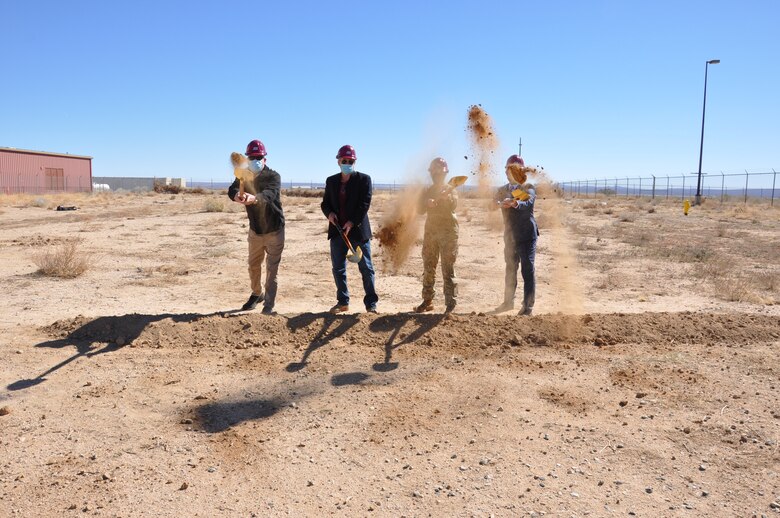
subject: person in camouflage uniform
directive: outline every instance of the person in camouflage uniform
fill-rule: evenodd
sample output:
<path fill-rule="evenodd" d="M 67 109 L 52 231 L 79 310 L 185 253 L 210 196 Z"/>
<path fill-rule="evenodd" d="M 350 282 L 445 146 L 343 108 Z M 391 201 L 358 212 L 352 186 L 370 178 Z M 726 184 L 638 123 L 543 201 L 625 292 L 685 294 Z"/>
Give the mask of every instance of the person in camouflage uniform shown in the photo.
<path fill-rule="evenodd" d="M 459 227 L 455 211 L 458 200 L 455 189 L 445 184 L 444 180 L 448 172 L 447 162 L 441 158 L 435 158 L 431 163 L 428 170 L 434 183 L 421 194 L 418 211 L 422 214 L 427 213 L 422 250 L 424 269 L 423 278 L 422 303 L 413 310 L 418 313 L 433 311 L 433 305 L 435 277 L 437 263 L 441 258 L 441 266 L 444 289 L 446 312 L 454 311 L 457 301 L 457 285 L 454 268 L 458 250 L 458 235 Z"/>

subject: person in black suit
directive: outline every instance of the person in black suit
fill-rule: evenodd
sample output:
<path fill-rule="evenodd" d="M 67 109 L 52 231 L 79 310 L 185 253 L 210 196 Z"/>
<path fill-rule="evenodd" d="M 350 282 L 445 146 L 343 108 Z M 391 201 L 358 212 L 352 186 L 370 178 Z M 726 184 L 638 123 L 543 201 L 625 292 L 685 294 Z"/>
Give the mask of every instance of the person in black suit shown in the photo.
<path fill-rule="evenodd" d="M 329 311 L 334 314 L 348 311 L 350 298 L 347 285 L 346 262 L 348 248 L 336 227 L 341 227 L 353 246 L 361 248 L 363 255 L 358 265 L 362 278 L 365 293 L 364 300 L 366 311 L 376 313 L 378 298 L 375 289 L 375 273 L 371 258 L 370 240 L 372 233 L 368 216 L 372 195 L 372 184 L 370 176 L 355 170 L 356 153 L 352 145 L 345 145 L 340 148 L 336 156 L 341 172 L 327 178 L 321 209 L 329 221 L 328 238 L 330 242 L 330 250 L 333 274 L 337 290 L 337 303 Z"/>

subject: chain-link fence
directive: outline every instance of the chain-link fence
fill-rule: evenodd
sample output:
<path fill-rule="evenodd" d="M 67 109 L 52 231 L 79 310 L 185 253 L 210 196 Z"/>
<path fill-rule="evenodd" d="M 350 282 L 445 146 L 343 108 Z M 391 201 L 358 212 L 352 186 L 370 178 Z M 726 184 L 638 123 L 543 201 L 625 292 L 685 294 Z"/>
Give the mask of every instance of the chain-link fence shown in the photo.
<path fill-rule="evenodd" d="M 16 194 L 20 193 L 37 194 L 43 194 L 55 192 L 90 192 L 92 189 L 89 179 L 81 176 L 72 177 L 63 175 L 64 176 L 50 177 L 43 173 L 0 173 L 0 194 Z"/>
<path fill-rule="evenodd" d="M 646 177 L 623 177 L 567 181 L 558 184 L 564 195 L 576 197 L 623 196 L 659 198 L 692 198 L 696 196 L 698 177 L 696 173 L 686 176 L 661 175 Z M 701 193 L 703 197 L 722 201 L 737 200 L 747 203 L 749 199 L 774 205 L 774 201 L 780 194 L 780 188 L 777 184 L 777 171 L 773 169 L 769 171 L 747 171 L 740 173 L 702 173 L 702 182 Z"/>

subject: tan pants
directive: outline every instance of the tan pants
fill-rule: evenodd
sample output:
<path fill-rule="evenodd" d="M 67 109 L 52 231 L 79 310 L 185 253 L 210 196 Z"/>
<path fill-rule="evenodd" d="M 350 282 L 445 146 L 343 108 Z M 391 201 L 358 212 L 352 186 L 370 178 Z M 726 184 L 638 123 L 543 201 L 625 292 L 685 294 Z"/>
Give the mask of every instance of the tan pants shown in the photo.
<path fill-rule="evenodd" d="M 277 291 L 277 275 L 285 240 L 284 228 L 275 232 L 264 234 L 257 234 L 250 229 L 248 235 L 248 246 L 249 250 L 248 265 L 252 294 L 257 295 L 264 295 L 264 307 L 273 308 Z M 261 280 L 262 274 L 262 265 L 267 253 L 266 269 L 265 290 L 263 288 Z"/>
<path fill-rule="evenodd" d="M 445 300 L 445 305 L 454 307 L 457 301 L 457 282 L 454 267 L 458 251 L 458 227 L 426 232 L 424 236 L 422 252 L 424 270 L 422 296 L 425 301 L 433 300 L 435 293 L 434 287 L 437 263 L 440 257 Z"/>

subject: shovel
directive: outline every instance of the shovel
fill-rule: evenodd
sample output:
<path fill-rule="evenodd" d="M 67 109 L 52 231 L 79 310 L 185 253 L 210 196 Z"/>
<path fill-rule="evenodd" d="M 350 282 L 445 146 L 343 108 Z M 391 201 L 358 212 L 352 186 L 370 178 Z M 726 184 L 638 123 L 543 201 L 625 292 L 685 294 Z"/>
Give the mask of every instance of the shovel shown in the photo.
<path fill-rule="evenodd" d="M 247 159 L 241 154 L 234 151 L 231 155 L 231 162 L 234 167 L 234 175 L 239 181 L 239 197 L 243 197 L 246 191 L 245 185 L 252 185 L 254 180 L 254 175 L 247 168 Z M 254 194 L 251 189 L 250 191 L 254 196 Z M 256 204 L 257 200 L 253 203 Z"/>
<path fill-rule="evenodd" d="M 343 229 L 339 226 L 334 224 L 338 231 L 348 248 L 347 255 L 346 257 L 348 261 L 355 263 L 359 263 L 363 257 L 363 253 L 359 246 L 354 248 Z"/>
<path fill-rule="evenodd" d="M 454 176 L 448 181 L 447 185 L 452 189 L 454 189 L 464 184 L 465 184 L 469 177 L 465 176 Z"/>

